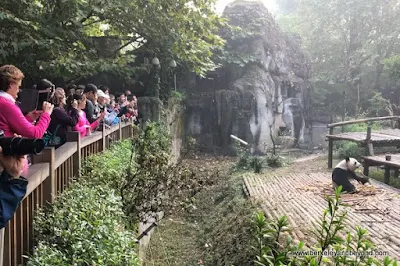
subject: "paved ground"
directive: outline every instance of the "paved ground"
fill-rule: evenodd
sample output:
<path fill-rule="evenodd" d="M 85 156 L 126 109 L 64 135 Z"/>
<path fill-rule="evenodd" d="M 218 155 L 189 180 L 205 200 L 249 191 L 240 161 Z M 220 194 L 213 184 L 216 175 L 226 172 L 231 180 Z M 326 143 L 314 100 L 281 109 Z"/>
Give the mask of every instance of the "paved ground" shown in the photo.
<path fill-rule="evenodd" d="M 331 193 L 331 173 L 324 171 L 307 174 L 297 174 L 287 171 L 282 172 L 278 171 L 263 175 L 249 174 L 244 179 L 246 191 L 253 199 L 257 200 L 270 218 L 280 217 L 286 215 L 293 230 L 292 235 L 293 239 L 299 239 L 307 243 L 315 243 L 315 239 L 311 232 L 313 225 L 318 225 L 323 212 L 327 206 L 327 202 L 324 196 Z M 360 225 L 368 231 L 371 238 L 380 251 L 387 251 L 392 258 L 400 259 L 400 190 L 385 185 L 375 181 L 371 181 L 372 185 L 362 186 L 356 186 L 361 190 L 359 195 L 344 195 L 343 200 L 352 206 L 346 208 L 348 212 L 346 229 L 355 233 L 355 226 Z"/>

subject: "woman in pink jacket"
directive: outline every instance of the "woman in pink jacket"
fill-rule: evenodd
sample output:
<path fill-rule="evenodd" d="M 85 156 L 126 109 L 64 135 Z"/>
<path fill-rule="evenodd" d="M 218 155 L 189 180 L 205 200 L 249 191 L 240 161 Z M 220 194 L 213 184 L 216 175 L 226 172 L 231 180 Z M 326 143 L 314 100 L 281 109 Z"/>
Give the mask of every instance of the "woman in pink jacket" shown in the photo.
<path fill-rule="evenodd" d="M 85 137 L 87 134 L 89 128 L 90 132 L 95 130 L 99 125 L 100 121 L 104 118 L 104 113 L 102 113 L 98 119 L 92 123 L 89 123 L 89 122 L 84 111 L 86 104 L 86 99 L 85 95 L 81 94 L 75 94 L 70 96 L 67 104 L 69 109 L 71 108 L 73 102 L 77 100 L 78 104 L 77 108 L 79 111 L 79 116 L 77 125 L 73 128 L 73 130 L 79 132 L 81 137 Z"/>
<path fill-rule="evenodd" d="M 54 106 L 47 102 L 43 102 L 43 111 L 39 119 L 34 126 L 31 118 L 24 116 L 21 110 L 16 104 L 16 99 L 17 99 L 22 80 L 24 76 L 21 70 L 12 65 L 5 65 L 0 67 L 0 129 L 4 131 L 5 137 L 12 137 L 16 135 L 27 138 L 42 138 L 46 131 L 50 122 L 50 116 L 53 110 Z M 27 160 L 24 170 L 27 170 L 28 165 Z"/>
<path fill-rule="evenodd" d="M 33 125 L 30 118 L 24 116 L 20 108 L 16 104 L 16 99 L 17 99 L 22 80 L 24 77 L 23 73 L 17 67 L 10 65 L 5 65 L 0 68 L 0 129 L 3 130 L 6 137 L 11 137 L 16 134 L 26 138 L 42 138 L 50 122 L 50 116 L 53 110 L 54 106 L 47 102 L 43 102 L 43 112 L 35 126 Z"/>

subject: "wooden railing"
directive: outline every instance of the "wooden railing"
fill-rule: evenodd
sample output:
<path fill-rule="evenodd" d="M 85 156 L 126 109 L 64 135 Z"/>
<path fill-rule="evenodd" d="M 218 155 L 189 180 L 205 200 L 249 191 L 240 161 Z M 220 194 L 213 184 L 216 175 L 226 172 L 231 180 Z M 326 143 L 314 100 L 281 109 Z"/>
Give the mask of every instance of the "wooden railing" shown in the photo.
<path fill-rule="evenodd" d="M 81 139 L 78 132 L 68 132 L 66 143 L 57 149 L 51 148 L 47 148 L 39 155 L 33 157 L 32 164 L 29 168 L 26 177 L 29 181 L 26 195 L 13 217 L 9 222 L 6 227 L 0 230 L 0 265 L 7 266 L 13 266 L 25 264 L 27 260 L 24 255 L 31 254 L 34 243 L 33 232 L 33 220 L 34 214 L 38 209 L 54 202 L 55 197 L 67 189 L 74 177 L 79 178 L 81 171 L 81 161 L 88 156 L 101 152 L 109 147 L 112 142 L 124 139 L 131 138 L 133 134 L 132 121 L 127 122 L 122 122 L 110 128 L 103 127 L 101 131 L 97 131 L 88 136 Z"/>
<path fill-rule="evenodd" d="M 383 117 L 376 117 L 354 120 L 339 122 L 326 125 L 329 129 L 329 134 L 327 137 L 329 142 L 328 147 L 328 168 L 330 169 L 332 168 L 333 156 L 333 141 L 335 140 L 348 140 L 352 141 L 352 139 L 348 137 L 346 137 L 340 136 L 336 139 L 334 133 L 334 129 L 337 127 L 342 127 L 342 133 L 343 131 L 343 126 L 347 125 L 364 123 L 368 123 L 365 141 L 364 141 L 368 150 L 369 154 L 372 155 L 373 153 L 373 149 L 371 141 L 372 128 L 370 123 L 372 122 L 379 121 L 391 120 L 396 121 L 400 120 L 400 116 L 387 116 Z"/>

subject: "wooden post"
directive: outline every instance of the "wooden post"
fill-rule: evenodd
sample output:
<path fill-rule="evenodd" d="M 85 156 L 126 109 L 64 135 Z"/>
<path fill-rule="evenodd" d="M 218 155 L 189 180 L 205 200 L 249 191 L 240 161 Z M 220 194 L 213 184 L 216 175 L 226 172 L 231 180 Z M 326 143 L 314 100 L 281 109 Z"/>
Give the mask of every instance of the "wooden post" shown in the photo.
<path fill-rule="evenodd" d="M 73 165 L 74 163 L 73 171 L 73 175 L 78 178 L 80 177 L 81 167 L 81 150 L 80 133 L 78 132 L 67 132 L 67 142 L 76 142 L 77 144 L 77 150 L 74 156 L 73 157 Z"/>
<path fill-rule="evenodd" d="M 57 193 L 56 187 L 55 156 L 55 148 L 53 147 L 46 147 L 41 154 L 37 155 L 33 155 L 32 160 L 34 164 L 41 163 L 49 163 L 49 176 L 44 180 L 43 185 L 43 199 L 45 202 L 45 204 L 50 204 L 54 202 L 55 197 Z"/>
<path fill-rule="evenodd" d="M 366 142 L 369 155 L 372 156 L 374 155 L 373 146 L 373 145 L 371 141 L 371 137 L 372 129 L 370 124 L 368 124 L 367 131 L 367 133 Z"/>
<path fill-rule="evenodd" d="M 106 127 L 104 122 L 103 121 L 102 134 L 102 151 L 105 151 L 106 149 L 106 137 L 107 139 L 106 131 Z"/>
<path fill-rule="evenodd" d="M 389 184 L 390 178 L 390 168 L 389 166 L 385 166 L 384 182 L 385 184 Z M 391 161 L 391 157 L 392 156 L 388 155 L 385 157 L 386 161 Z"/>
<path fill-rule="evenodd" d="M 329 139 L 328 156 L 328 168 L 331 169 L 332 169 L 333 159 L 333 141 L 330 137 Z M 333 128 L 332 126 L 329 130 L 329 135 L 333 135 Z"/>
<path fill-rule="evenodd" d="M 4 255 L 4 242 L 5 232 L 5 228 L 1 228 L 3 229 L 0 229 L 0 266 L 3 265 L 4 265 L 3 259 Z"/>
<path fill-rule="evenodd" d="M 119 140 L 122 140 L 122 122 L 120 119 L 119 124 Z"/>
<path fill-rule="evenodd" d="M 364 166 L 363 173 L 366 177 L 367 176 L 369 175 L 369 165 L 367 160 L 364 160 L 364 163 L 363 168 Z"/>

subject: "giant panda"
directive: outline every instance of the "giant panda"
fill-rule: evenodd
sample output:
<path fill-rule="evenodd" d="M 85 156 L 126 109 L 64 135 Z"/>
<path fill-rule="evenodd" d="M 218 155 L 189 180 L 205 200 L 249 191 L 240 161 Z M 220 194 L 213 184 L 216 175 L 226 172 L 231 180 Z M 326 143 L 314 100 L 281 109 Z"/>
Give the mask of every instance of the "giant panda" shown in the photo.
<path fill-rule="evenodd" d="M 369 182 L 369 178 L 365 177 L 358 176 L 355 172 L 361 165 L 355 158 L 350 157 L 346 157 L 346 158 L 337 164 L 334 169 L 332 173 L 332 179 L 333 187 L 335 188 L 342 185 L 342 192 L 354 193 L 356 191 L 355 186 L 351 183 L 349 179 L 354 179 L 363 184 Z"/>

